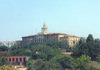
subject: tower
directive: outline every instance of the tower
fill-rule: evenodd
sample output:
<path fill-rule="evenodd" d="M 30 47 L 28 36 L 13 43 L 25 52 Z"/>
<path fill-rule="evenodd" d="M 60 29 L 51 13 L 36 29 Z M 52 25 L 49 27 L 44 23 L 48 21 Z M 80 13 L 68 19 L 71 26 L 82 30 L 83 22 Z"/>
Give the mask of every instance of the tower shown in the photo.
<path fill-rule="evenodd" d="M 43 34 L 47 34 L 48 33 L 48 29 L 44 21 L 43 26 L 41 29 L 42 30 L 41 33 Z"/>

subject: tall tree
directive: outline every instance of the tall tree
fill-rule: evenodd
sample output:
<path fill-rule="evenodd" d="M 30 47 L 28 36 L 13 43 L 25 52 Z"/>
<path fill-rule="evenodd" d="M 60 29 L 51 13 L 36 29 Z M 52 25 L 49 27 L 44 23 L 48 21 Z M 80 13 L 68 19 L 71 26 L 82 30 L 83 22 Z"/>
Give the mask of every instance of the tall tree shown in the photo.
<path fill-rule="evenodd" d="M 87 43 L 92 42 L 94 42 L 94 38 L 93 38 L 92 34 L 89 34 L 86 41 Z"/>
<path fill-rule="evenodd" d="M 94 42 L 93 36 L 91 35 L 90 34 L 87 38 L 87 42 L 79 45 L 78 46 L 77 48 L 76 46 L 73 50 L 73 55 L 78 57 L 84 54 L 90 56 L 92 60 L 96 60 L 96 58 L 99 54 L 100 56 L 100 44 Z"/>

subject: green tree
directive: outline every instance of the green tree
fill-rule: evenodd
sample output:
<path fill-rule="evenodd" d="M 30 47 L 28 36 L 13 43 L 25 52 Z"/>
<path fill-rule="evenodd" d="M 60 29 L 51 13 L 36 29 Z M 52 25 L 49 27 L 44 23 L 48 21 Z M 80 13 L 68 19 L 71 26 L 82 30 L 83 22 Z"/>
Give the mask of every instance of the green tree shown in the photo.
<path fill-rule="evenodd" d="M 89 47 L 88 49 L 87 43 L 83 43 L 79 45 L 78 46 L 73 48 L 73 54 L 72 55 L 76 57 L 80 57 L 81 55 L 86 54 L 88 55 Z"/>
<path fill-rule="evenodd" d="M 58 48 L 65 49 L 68 45 L 66 43 L 62 42 L 48 42 L 50 43 L 46 43 L 46 45 L 54 48 Z"/>
<path fill-rule="evenodd" d="M 64 69 L 68 68 L 70 69 L 74 68 L 75 65 L 74 60 L 70 55 L 59 55 L 55 56 L 55 57 L 51 59 L 51 61 L 56 63 L 57 61 Z"/>
<path fill-rule="evenodd" d="M 8 51 L 8 47 L 4 46 L 0 46 L 0 51 Z"/>
<path fill-rule="evenodd" d="M 73 49 L 73 56 L 78 57 L 84 54 L 90 56 L 92 60 L 96 60 L 96 58 L 99 54 L 100 56 L 100 44 L 96 43 L 95 42 L 92 36 L 93 35 L 89 35 L 87 38 L 87 42 L 86 43 L 82 43 L 76 47 L 74 48 Z"/>
<path fill-rule="evenodd" d="M 7 64 L 7 60 L 6 57 L 2 56 L 1 58 L 0 56 L 0 66 L 5 65 Z"/>
<path fill-rule="evenodd" d="M 17 49 L 21 48 L 21 47 L 14 45 L 15 46 L 11 46 L 9 50 L 9 51 L 13 51 Z"/>
<path fill-rule="evenodd" d="M 92 42 L 88 43 L 84 43 L 79 46 L 80 47 L 75 47 L 73 50 L 73 54 L 71 55 L 78 57 L 84 54 L 90 56 L 92 60 L 96 60 L 96 58 L 99 54 L 100 56 L 100 44 L 90 43 Z"/>
<path fill-rule="evenodd" d="M 78 45 L 81 45 L 82 43 L 86 43 L 86 39 L 82 37 L 81 37 Z"/>
<path fill-rule="evenodd" d="M 33 70 L 63 70 L 60 64 L 59 63 L 55 63 L 53 62 L 40 60 L 36 60 L 36 61 L 33 66 Z"/>
<path fill-rule="evenodd" d="M 87 43 L 90 42 L 94 42 L 94 38 L 93 38 L 92 34 L 89 34 L 86 41 Z"/>
<path fill-rule="evenodd" d="M 41 46 L 33 46 L 32 49 L 32 53 L 33 51 L 32 57 L 36 59 L 40 59 L 49 60 L 53 57 L 59 54 L 61 54 L 61 51 L 58 49 L 53 48 L 43 45 Z"/>
<path fill-rule="evenodd" d="M 34 68 L 33 69 L 34 63 L 36 61 L 32 60 L 28 60 L 28 62 L 26 64 L 28 70 L 33 70 Z"/>
<path fill-rule="evenodd" d="M 76 64 L 77 64 L 76 67 L 81 70 L 85 70 L 86 64 L 90 62 L 91 61 L 91 57 L 84 55 L 80 56 L 78 59 L 77 57 Z"/>
<path fill-rule="evenodd" d="M 9 51 L 9 56 L 31 56 L 32 54 L 31 50 L 30 49 L 26 49 L 21 48 L 17 49 L 16 49 L 12 51 Z"/>

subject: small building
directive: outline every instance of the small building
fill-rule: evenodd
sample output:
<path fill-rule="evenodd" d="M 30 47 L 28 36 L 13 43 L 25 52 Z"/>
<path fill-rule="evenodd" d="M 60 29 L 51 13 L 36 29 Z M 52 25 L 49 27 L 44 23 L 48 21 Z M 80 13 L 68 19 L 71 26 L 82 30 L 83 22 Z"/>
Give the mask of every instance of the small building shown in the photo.
<path fill-rule="evenodd" d="M 71 55 L 73 53 L 71 52 L 62 52 L 62 54 L 67 55 Z"/>
<path fill-rule="evenodd" d="M 65 51 L 67 50 L 65 49 L 60 50 L 62 51 L 62 54 L 67 55 L 72 55 L 73 53 L 69 51 Z"/>
<path fill-rule="evenodd" d="M 26 56 L 11 56 L 7 57 L 7 62 L 8 60 L 9 64 L 14 65 L 25 65 L 26 63 L 27 60 L 28 62 L 28 57 Z"/>
<path fill-rule="evenodd" d="M 0 46 L 5 46 L 10 47 L 16 44 L 16 41 L 0 41 Z"/>

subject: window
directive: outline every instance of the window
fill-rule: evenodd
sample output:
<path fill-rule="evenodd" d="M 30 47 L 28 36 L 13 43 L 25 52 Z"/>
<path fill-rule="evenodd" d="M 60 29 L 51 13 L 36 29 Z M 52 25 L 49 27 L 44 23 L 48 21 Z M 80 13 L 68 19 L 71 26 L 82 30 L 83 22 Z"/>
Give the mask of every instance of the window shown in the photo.
<path fill-rule="evenodd" d="M 75 40 L 74 42 L 73 40 L 73 44 L 76 44 Z"/>
<path fill-rule="evenodd" d="M 22 61 L 22 58 L 20 58 L 20 61 Z"/>
<path fill-rule="evenodd" d="M 24 57 L 23 59 L 24 63 L 26 60 Z"/>
<path fill-rule="evenodd" d="M 16 62 L 18 62 L 18 58 L 16 58 Z"/>
<path fill-rule="evenodd" d="M 11 58 L 9 58 L 9 63 L 11 60 Z"/>

